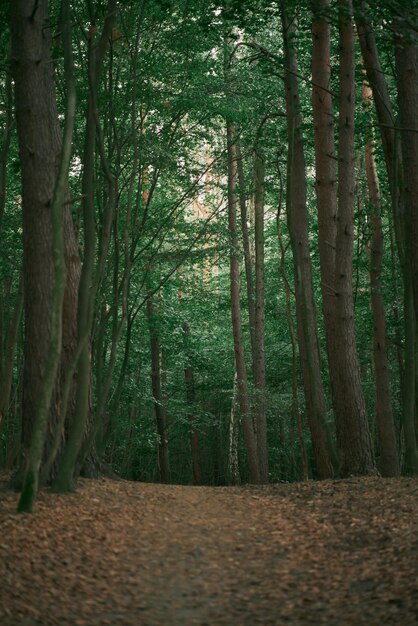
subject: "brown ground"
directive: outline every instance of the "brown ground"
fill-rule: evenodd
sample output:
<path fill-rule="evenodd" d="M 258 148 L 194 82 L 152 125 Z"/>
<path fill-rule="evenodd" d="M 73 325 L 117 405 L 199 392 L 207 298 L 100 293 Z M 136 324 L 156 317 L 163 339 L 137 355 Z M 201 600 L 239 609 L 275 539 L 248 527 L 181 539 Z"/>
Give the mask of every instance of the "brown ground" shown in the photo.
<path fill-rule="evenodd" d="M 410 626 L 418 624 L 418 479 L 366 479 L 260 487 L 226 488 L 171 486 L 105 480 L 83 481 L 76 493 L 64 496 L 42 493 L 34 515 L 15 514 L 17 495 L 3 490 L 0 496 L 0 626 L 104 626 L 271 625 L 379 625 Z"/>

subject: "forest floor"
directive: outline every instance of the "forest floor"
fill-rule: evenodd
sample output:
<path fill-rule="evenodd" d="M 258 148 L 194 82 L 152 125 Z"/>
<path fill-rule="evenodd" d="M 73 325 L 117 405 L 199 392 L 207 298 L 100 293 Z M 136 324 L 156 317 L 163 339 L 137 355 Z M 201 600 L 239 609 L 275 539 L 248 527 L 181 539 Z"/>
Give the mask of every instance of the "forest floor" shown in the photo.
<path fill-rule="evenodd" d="M 5 626 L 97 626 L 280 625 L 303 626 L 318 624 L 368 626 L 384 624 L 407 626 L 418 625 L 418 479 L 352 479 L 345 480 L 254 487 L 198 487 L 149 484 L 107 480 L 82 480 L 77 491 L 69 495 L 41 494 L 34 515 L 15 514 L 17 495 L 3 488 L 0 494 L 0 625 Z"/>

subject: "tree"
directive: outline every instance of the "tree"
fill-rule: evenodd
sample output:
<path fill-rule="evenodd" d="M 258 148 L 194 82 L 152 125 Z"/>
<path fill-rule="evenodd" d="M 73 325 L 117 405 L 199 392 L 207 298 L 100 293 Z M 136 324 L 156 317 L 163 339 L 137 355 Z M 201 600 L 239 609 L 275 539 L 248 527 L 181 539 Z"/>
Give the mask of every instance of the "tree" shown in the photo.
<path fill-rule="evenodd" d="M 99 141 L 102 148 L 101 157 L 109 183 L 109 196 L 106 217 L 103 221 L 103 236 L 101 253 L 95 279 L 93 279 L 95 255 L 94 176 L 94 168 L 96 133 L 101 137 L 101 130 L 98 122 L 97 97 L 104 59 L 111 36 L 116 10 L 117 0 L 108 0 L 104 25 L 98 42 L 94 41 L 94 27 L 88 37 L 88 65 L 89 93 L 83 160 L 82 198 L 84 229 L 84 256 L 79 285 L 77 317 L 77 343 L 79 354 L 77 361 L 77 387 L 74 414 L 69 433 L 54 483 L 54 488 L 59 491 L 68 491 L 72 489 L 79 455 L 83 442 L 89 409 L 90 385 L 91 370 L 90 365 L 90 336 L 94 313 L 94 302 L 100 280 L 109 238 L 114 194 L 112 177 L 106 166 L 102 143 Z M 90 15 L 92 26 L 95 22 L 95 15 Z"/>
<path fill-rule="evenodd" d="M 355 101 L 354 62 L 354 33 L 350 0 L 340 0 L 339 31 L 340 53 L 339 80 L 339 110 L 338 193 L 338 203 L 335 272 L 334 285 L 335 289 L 337 326 L 334 338 L 335 342 L 331 347 L 333 354 L 332 363 L 335 368 L 333 374 L 333 401 L 342 475 L 375 473 L 374 457 L 361 381 L 357 351 L 354 319 L 352 274 L 354 191 L 354 123 Z"/>
<path fill-rule="evenodd" d="M 237 376 L 237 385 L 241 417 L 246 447 L 250 482 L 257 484 L 260 480 L 260 476 L 256 440 L 252 421 L 250 404 L 249 400 L 246 368 L 242 335 L 242 329 L 240 305 L 240 271 L 239 250 L 237 226 L 237 213 L 238 199 L 236 190 L 238 177 L 235 144 L 235 137 L 232 126 L 228 123 L 227 128 L 228 172 L 228 219 L 230 243 L 230 283 L 232 327 L 234 343 L 235 364 Z"/>
<path fill-rule="evenodd" d="M 413 300 L 415 314 L 413 313 L 410 300 L 406 300 L 405 307 L 410 309 L 410 330 L 405 338 L 408 361 L 406 365 L 411 382 L 409 392 L 407 414 L 409 418 L 405 420 L 406 468 L 408 473 L 418 474 L 418 468 L 416 448 L 417 426 L 417 396 L 416 377 L 417 359 L 416 355 L 417 337 L 418 302 L 418 187 L 416 176 L 418 165 L 418 117 L 415 104 L 418 96 L 418 29 L 417 25 L 418 12 L 416 8 L 411 11 L 408 7 L 408 11 L 403 10 L 395 47 L 398 93 L 399 118 L 401 127 L 400 132 L 404 181 L 404 246 L 406 281 L 405 292 L 411 294 Z"/>
<path fill-rule="evenodd" d="M 50 38 L 45 26 L 48 8 L 47 2 L 37 3 L 32 9 L 20 1 L 13 5 L 11 16 L 12 50 L 15 83 L 16 115 L 22 167 L 22 200 L 24 219 L 24 274 L 25 296 L 25 348 L 24 417 L 26 428 L 30 427 L 30 443 L 26 453 L 24 482 L 19 505 L 19 511 L 31 511 L 38 490 L 40 468 L 47 430 L 51 401 L 60 360 L 62 340 L 62 316 L 66 279 L 62 216 L 63 202 L 66 197 L 75 109 L 75 93 L 72 74 L 71 35 L 69 16 L 69 4 L 64 2 L 62 8 L 62 22 L 67 72 L 68 100 L 64 142 L 62 147 L 57 113 L 50 50 Z M 33 420 L 29 417 L 32 412 L 35 416 Z"/>
<path fill-rule="evenodd" d="M 308 227 L 307 192 L 305 160 L 301 127 L 300 101 L 297 80 L 298 72 L 294 38 L 295 34 L 294 25 L 290 23 L 283 6 L 283 37 L 285 49 L 285 77 L 288 132 L 288 157 L 286 203 L 288 224 L 293 255 L 297 313 L 297 325 L 299 348 L 304 384 L 306 407 L 318 475 L 322 478 L 330 477 L 334 474 L 332 444 L 328 426 L 326 402 L 321 376 L 315 305 L 313 292 Z"/>
<path fill-rule="evenodd" d="M 400 471 L 393 416 L 389 375 L 389 365 L 387 356 L 385 312 L 382 294 L 381 276 L 383 257 L 383 233 L 381 212 L 382 206 L 379 181 L 374 153 L 374 141 L 371 137 L 367 142 L 365 148 L 365 165 L 368 185 L 371 219 L 370 274 L 371 300 L 374 326 L 373 351 L 376 385 L 376 418 L 379 438 L 380 458 L 380 471 L 383 476 L 398 476 Z M 363 86 L 363 100 L 367 110 L 371 102 L 371 89 L 365 82 Z"/>
<path fill-rule="evenodd" d="M 405 448 L 405 467 L 407 472 L 416 473 L 418 466 L 418 451 L 415 432 L 416 377 L 415 348 L 415 322 L 411 265 L 408 261 L 408 238 L 405 221 L 405 205 L 406 199 L 404 177 L 404 167 L 392 104 L 389 94 L 389 90 L 381 64 L 373 31 L 371 27 L 367 4 L 360 1 L 357 6 L 357 29 L 366 73 L 372 92 L 378 119 L 387 174 L 389 179 L 393 218 L 397 248 L 402 273 L 403 287 L 404 329 L 405 340 L 404 375 L 402 381 L 402 420 Z M 397 57 L 399 63 L 399 53 Z"/>

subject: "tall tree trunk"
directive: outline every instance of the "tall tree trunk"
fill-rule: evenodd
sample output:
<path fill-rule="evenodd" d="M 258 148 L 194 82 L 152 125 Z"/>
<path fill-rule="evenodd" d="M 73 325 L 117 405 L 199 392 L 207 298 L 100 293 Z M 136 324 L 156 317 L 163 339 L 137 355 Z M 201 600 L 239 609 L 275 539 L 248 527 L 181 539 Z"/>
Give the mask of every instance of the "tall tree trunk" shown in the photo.
<path fill-rule="evenodd" d="M 337 370 L 333 373 L 334 385 L 334 409 L 342 475 L 359 475 L 376 473 L 372 443 L 368 425 L 365 401 L 361 384 L 361 378 L 356 343 L 353 300 L 352 269 L 354 228 L 354 161 L 354 122 L 355 100 L 354 63 L 354 35 L 351 0 L 339 0 L 340 83 L 339 102 L 339 149 L 338 172 L 338 206 L 335 281 L 337 324 L 335 338 L 333 362 Z"/>
<path fill-rule="evenodd" d="M 383 234 L 381 214 L 382 210 L 379 183 L 374 155 L 374 146 L 373 139 L 369 139 L 365 147 L 365 162 L 371 211 L 370 277 L 371 289 L 371 299 L 374 327 L 373 350 L 376 385 L 376 419 L 378 431 L 380 452 L 380 471 L 383 476 L 398 476 L 400 471 L 393 416 L 389 376 L 389 367 L 386 346 L 386 329 L 384 303 L 381 292 L 381 274 L 383 258 Z M 363 84 L 363 99 L 367 107 L 370 103 L 372 94 L 370 87 Z"/>
<path fill-rule="evenodd" d="M 0 149 L 0 234 L 2 230 L 2 224 L 5 208 L 6 200 L 7 178 L 7 166 L 12 133 L 13 121 L 13 96 L 12 77 L 10 73 L 6 73 L 5 82 L 5 100 L 4 104 L 5 108 L 5 118 L 4 129 Z"/>
<path fill-rule="evenodd" d="M 184 336 L 187 363 L 184 369 L 186 392 L 186 398 L 189 408 L 188 417 L 190 428 L 190 439 L 192 463 L 193 482 L 196 486 L 202 484 L 202 476 L 200 464 L 199 439 L 199 434 L 196 425 L 196 396 L 193 366 L 191 362 L 190 337 L 190 326 L 185 320 L 182 325 Z"/>
<path fill-rule="evenodd" d="M 70 11 L 69 2 L 62 3 L 62 26 L 67 87 L 67 110 L 62 149 L 55 95 L 49 33 L 45 26 L 48 15 L 48 2 L 41 1 L 30 7 L 24 2 L 14 3 L 11 15 L 12 39 L 12 53 L 15 81 L 16 114 L 22 169 L 22 199 L 24 215 L 24 248 L 25 312 L 25 393 L 23 406 L 25 425 L 30 425 L 30 435 L 27 439 L 25 476 L 18 507 L 19 511 L 31 511 L 38 490 L 39 474 L 47 432 L 51 401 L 60 360 L 62 344 L 62 316 L 66 277 L 63 232 L 62 206 L 68 192 L 68 178 L 75 113 L 75 93 L 71 46 Z M 29 411 L 34 415 L 33 419 L 28 418 Z"/>
<path fill-rule="evenodd" d="M 302 460 L 303 479 L 307 481 L 309 477 L 309 466 L 303 430 L 302 418 L 298 398 L 298 377 L 297 354 L 297 341 L 294 326 L 291 302 L 291 290 L 289 282 L 286 275 L 285 266 L 285 257 L 286 249 L 283 243 L 280 225 L 280 208 L 276 218 L 277 224 L 277 229 L 278 241 L 281 253 L 280 258 L 280 273 L 283 283 L 286 299 L 286 315 L 292 349 L 292 414 L 293 422 L 297 427 L 301 460 Z M 285 441 L 280 441 L 282 447 Z M 294 439 L 292 436 L 292 444 Z"/>
<path fill-rule="evenodd" d="M 414 314 L 410 304 L 406 300 L 406 307 L 410 314 L 410 330 L 405 337 L 406 367 L 407 376 L 411 383 L 411 389 L 406 400 L 406 406 L 409 418 L 404 425 L 405 433 L 405 448 L 406 452 L 405 469 L 407 473 L 418 474 L 417 439 L 417 400 L 416 375 L 412 381 L 412 372 L 416 366 L 416 339 L 418 316 L 418 186 L 417 178 L 418 164 L 418 116 L 416 107 L 418 96 L 418 46 L 417 42 L 418 32 L 409 25 L 418 17 L 417 8 L 403 8 L 402 34 L 397 38 L 395 48 L 398 94 L 398 101 L 401 131 L 400 131 L 404 180 L 404 231 L 405 271 L 409 274 L 414 308 Z"/>
<path fill-rule="evenodd" d="M 333 393 L 333 375 L 337 366 L 333 363 L 336 326 L 337 328 L 335 287 L 334 283 L 337 223 L 337 163 L 334 136 L 334 114 L 331 90 L 331 65 L 330 52 L 331 29 L 326 15 L 330 8 L 330 0 L 314 0 L 312 4 L 314 15 L 312 27 L 312 104 L 314 127 L 316 183 L 315 187 L 318 217 L 318 242 L 321 276 L 321 286 L 324 320 L 331 387 Z"/>
<path fill-rule="evenodd" d="M 258 483 L 260 479 L 256 440 L 252 420 L 248 394 L 247 377 L 242 331 L 240 303 L 240 270 L 239 249 L 237 225 L 237 210 L 238 200 L 236 191 L 237 181 L 237 163 L 233 147 L 235 139 L 232 126 L 229 122 L 227 128 L 228 170 L 228 220 L 230 244 L 230 282 L 231 304 L 232 328 L 234 344 L 235 363 L 237 379 L 239 402 L 249 469 L 249 479 L 251 483 Z"/>
<path fill-rule="evenodd" d="M 0 426 L 1 426 L 3 418 L 8 412 L 10 404 L 10 397 L 12 386 L 14 360 L 16 348 L 18 341 L 19 330 L 23 307 L 23 286 L 21 277 L 19 281 L 19 285 L 12 317 L 7 328 L 7 334 L 4 358 L 2 360 L 0 370 Z"/>
<path fill-rule="evenodd" d="M 154 305 L 153 296 L 150 291 L 147 300 L 147 316 L 150 339 L 151 361 L 151 380 L 156 420 L 157 432 L 159 437 L 158 446 L 158 463 L 160 478 L 161 482 L 166 483 L 170 482 L 169 451 L 168 446 L 167 423 L 167 415 L 163 396 L 161 378 L 161 368 L 160 364 L 161 354 L 159 336 L 157 325 L 158 321 Z"/>
<path fill-rule="evenodd" d="M 229 425 L 229 437 L 228 460 L 228 480 L 229 484 L 236 485 L 240 484 L 239 457 L 238 453 L 239 439 L 239 426 L 238 417 L 239 413 L 237 376 L 235 372 L 234 376 Z"/>
<path fill-rule="evenodd" d="M 97 97 L 105 56 L 111 35 L 116 12 L 117 0 L 107 0 L 106 15 L 102 32 L 97 42 L 93 41 L 94 33 L 93 28 L 88 43 L 88 67 L 89 95 L 87 109 L 85 138 L 83 158 L 82 199 L 84 230 L 84 254 L 78 292 L 77 335 L 78 368 L 74 418 L 71 423 L 67 440 L 54 483 L 54 489 L 64 492 L 72 489 L 79 464 L 77 464 L 87 429 L 87 442 L 81 456 L 85 457 L 87 449 L 94 439 L 94 427 L 89 413 L 91 382 L 90 334 L 93 321 L 95 298 L 103 269 L 108 243 L 108 223 L 111 219 L 112 199 L 112 182 L 109 181 L 110 195 L 108 199 L 109 207 L 105 214 L 98 266 L 94 278 L 94 266 L 96 251 L 96 235 L 94 193 L 94 169 L 96 134 L 106 177 L 109 178 L 106 168 L 102 137 L 98 122 Z"/>
<path fill-rule="evenodd" d="M 318 474 L 320 478 L 333 476 L 333 447 L 328 425 L 325 397 L 321 375 L 315 304 L 314 300 L 308 230 L 307 194 L 305 163 L 301 122 L 299 95 L 297 80 L 297 61 L 292 37 L 295 33 L 293 25 L 290 25 L 283 7 L 282 14 L 286 69 L 285 79 L 286 93 L 286 104 L 288 124 L 288 170 L 286 200 L 288 224 L 293 254 L 296 296 L 298 339 L 305 393 L 306 407 Z"/>
<path fill-rule="evenodd" d="M 261 483 L 268 483 L 269 477 L 266 408 L 265 352 L 264 337 L 265 328 L 264 311 L 265 307 L 264 286 L 264 196 L 265 170 L 264 157 L 258 144 L 256 144 L 254 154 L 254 179 L 255 199 L 254 203 L 255 221 L 255 260 L 256 270 L 254 348 L 253 357 L 254 361 L 255 403 L 254 402 L 257 437 L 257 450 Z"/>
<path fill-rule="evenodd" d="M 369 84 L 372 90 L 382 140 L 382 144 L 390 186 L 394 229 L 398 254 L 402 271 L 404 304 L 405 364 L 400 368 L 402 395 L 402 422 L 405 445 L 405 470 L 409 473 L 416 473 L 418 466 L 418 450 L 415 434 L 415 418 L 416 378 L 414 370 L 415 366 L 415 322 L 411 266 L 407 259 L 405 217 L 405 204 L 406 196 L 403 167 L 398 138 L 395 129 L 395 121 L 387 83 L 381 65 L 373 30 L 368 20 L 367 3 L 360 0 L 356 2 L 357 10 L 357 28 L 363 60 Z"/>
<path fill-rule="evenodd" d="M 235 157 L 237 161 L 237 167 L 239 191 L 240 216 L 242 235 L 246 283 L 250 337 L 252 357 L 253 375 L 255 380 L 254 365 L 256 360 L 255 355 L 255 327 L 256 323 L 254 283 L 253 270 L 253 263 L 251 255 L 250 237 L 248 223 L 249 216 L 248 215 L 246 194 L 245 191 L 245 180 L 242 153 L 239 138 L 235 134 L 235 142 L 232 148 L 235 153 Z"/>

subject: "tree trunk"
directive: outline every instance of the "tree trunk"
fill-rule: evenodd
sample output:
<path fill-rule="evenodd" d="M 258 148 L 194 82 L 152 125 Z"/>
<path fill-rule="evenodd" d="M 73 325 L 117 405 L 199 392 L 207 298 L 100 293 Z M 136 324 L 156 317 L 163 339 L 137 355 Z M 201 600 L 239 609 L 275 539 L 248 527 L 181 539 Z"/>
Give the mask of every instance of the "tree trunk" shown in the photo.
<path fill-rule="evenodd" d="M 239 428 L 238 413 L 239 409 L 238 400 L 238 393 L 237 376 L 235 372 L 233 383 L 233 391 L 232 395 L 229 425 L 229 439 L 228 462 L 228 482 L 232 485 L 238 485 L 241 481 L 240 477 L 238 448 L 239 446 Z"/>
<path fill-rule="evenodd" d="M 297 80 L 297 61 L 292 38 L 295 29 L 289 25 L 284 9 L 282 9 L 283 32 L 286 68 L 285 80 L 286 92 L 286 105 L 288 124 L 288 172 L 286 197 L 287 217 L 293 255 L 296 297 L 298 339 L 304 386 L 306 407 L 318 474 L 320 478 L 333 476 L 333 447 L 328 425 L 325 397 L 321 375 L 315 304 L 313 290 L 308 228 L 307 194 L 305 160 L 302 134 L 299 95 Z"/>
<path fill-rule="evenodd" d="M 336 327 L 336 302 L 334 281 L 337 225 L 337 165 L 334 136 L 334 112 L 331 92 L 330 27 L 326 14 L 330 7 L 330 0 L 314 0 L 312 4 L 314 13 L 312 28 L 312 104 L 314 127 L 316 184 L 315 186 L 318 216 L 318 244 L 320 261 L 322 301 L 331 387 L 333 393 L 333 375 L 337 366 L 333 363 Z"/>
<path fill-rule="evenodd" d="M 374 155 L 373 139 L 369 139 L 365 147 L 365 161 L 371 211 L 371 227 L 372 231 L 370 249 L 371 258 L 370 263 L 371 300 L 374 326 L 373 350 L 376 385 L 376 419 L 379 439 L 380 457 L 380 471 L 383 476 L 397 476 L 400 472 L 392 408 L 392 402 L 389 377 L 389 367 L 386 346 L 386 329 L 384 303 L 381 292 L 381 275 L 383 256 L 383 235 L 381 213 L 381 201 L 379 183 Z M 363 88 L 363 99 L 366 105 L 370 105 L 371 97 L 371 89 L 364 83 Z"/>
<path fill-rule="evenodd" d="M 54 482 L 54 489 L 61 492 L 70 491 L 73 487 L 75 477 L 80 466 L 79 455 L 84 460 L 90 446 L 94 441 L 95 429 L 90 411 L 91 375 L 91 359 L 90 336 L 93 321 L 95 298 L 102 274 L 108 243 L 108 223 L 111 219 L 112 201 L 112 183 L 109 182 L 110 190 L 109 205 L 104 218 L 101 249 L 97 269 L 94 277 L 94 264 L 96 252 L 96 235 L 94 193 L 94 168 L 96 137 L 101 150 L 102 165 L 105 158 L 98 121 L 97 98 L 104 60 L 112 30 L 116 12 L 117 0 L 108 0 L 104 25 L 98 42 L 88 39 L 88 66 L 89 94 L 86 118 L 86 126 L 83 159 L 82 197 L 84 232 L 84 254 L 78 292 L 77 327 L 77 346 L 78 358 L 77 385 L 75 402 L 74 417 L 70 426 L 68 437 Z"/>
<path fill-rule="evenodd" d="M 337 327 L 335 338 L 333 363 L 336 369 L 333 375 L 334 385 L 334 407 L 337 435 L 340 453 L 341 475 L 349 475 L 376 474 L 374 456 L 361 381 L 360 369 L 357 352 L 354 317 L 352 274 L 354 227 L 354 165 L 355 161 L 354 148 L 354 121 L 355 99 L 354 64 L 354 33 L 352 19 L 351 0 L 339 0 L 340 15 L 339 20 L 340 59 L 339 126 L 338 195 L 338 208 L 335 280 Z"/>
<path fill-rule="evenodd" d="M 228 218 L 230 245 L 230 283 L 232 327 L 239 402 L 249 469 L 249 479 L 251 483 L 258 483 L 260 479 L 257 452 L 257 445 L 252 421 L 247 384 L 247 377 L 242 332 L 240 302 L 240 271 L 239 250 L 237 226 L 237 208 L 238 200 L 236 191 L 237 179 L 237 164 L 233 147 L 235 139 L 231 124 L 227 123 L 228 170 Z"/>
<path fill-rule="evenodd" d="M 75 93 L 71 46 L 70 8 L 68 2 L 62 3 L 62 31 L 64 46 L 64 58 L 67 86 L 67 110 L 62 149 L 55 95 L 49 33 L 45 26 L 48 15 L 48 2 L 41 1 L 30 9 L 22 2 L 14 3 L 11 16 L 12 36 L 12 52 L 15 80 L 16 114 L 22 171 L 22 200 L 24 216 L 24 264 L 26 317 L 25 354 L 25 393 L 23 406 L 25 426 L 29 425 L 30 434 L 26 440 L 25 474 L 18 510 L 30 512 L 37 494 L 40 467 L 42 459 L 50 414 L 50 408 L 62 349 L 62 316 L 66 277 L 64 249 L 62 207 L 68 192 L 68 179 L 75 114 Z M 25 420 L 30 410 L 34 418 Z M 34 373 L 35 380 L 28 379 Z"/>
<path fill-rule="evenodd" d="M 415 357 L 415 321 L 411 265 L 407 260 L 408 252 L 406 248 L 408 244 L 405 222 L 406 205 L 406 195 L 403 163 L 395 130 L 395 121 L 384 72 L 382 70 L 373 30 L 368 21 L 366 1 L 358 1 L 357 27 L 364 65 L 376 108 L 391 193 L 393 220 L 397 249 L 402 271 L 404 303 L 405 363 L 400 369 L 402 393 L 402 422 L 405 445 L 405 472 L 416 473 L 418 466 L 418 451 L 415 433 L 415 418 L 416 414 L 415 403 L 416 394 Z M 405 68 L 401 65 L 398 80 L 402 81 L 402 75 L 406 80 L 405 86 L 408 90 L 408 77 L 403 74 Z M 398 63 L 403 64 L 399 49 L 396 54 Z"/>
<path fill-rule="evenodd" d="M 410 290 L 406 284 L 405 319 L 409 310 L 410 327 L 405 336 L 406 379 L 410 381 L 409 390 L 405 399 L 406 417 L 404 424 L 405 444 L 405 471 L 409 474 L 418 474 L 416 413 L 417 409 L 416 375 L 412 373 L 416 367 L 416 332 L 418 317 L 418 187 L 417 179 L 418 163 L 418 117 L 416 106 L 418 95 L 418 47 L 416 40 L 418 33 L 409 26 L 411 14 L 416 18 L 418 11 L 408 7 L 403 16 L 402 35 L 398 37 L 395 47 L 399 111 L 401 131 L 400 130 L 404 183 L 404 248 L 405 258 L 404 271 L 410 279 Z M 408 291 L 412 296 L 414 307 L 414 314 L 408 299 Z"/>
<path fill-rule="evenodd" d="M 301 412 L 299 407 L 298 392 L 298 378 L 297 355 L 297 342 L 293 319 L 291 303 L 291 288 L 285 272 L 285 255 L 286 249 L 283 244 L 282 236 L 280 228 L 280 209 L 277 215 L 277 232 L 279 245 L 281 254 L 280 263 L 280 274 L 282 278 L 286 299 L 286 316 L 292 348 L 292 414 L 293 422 L 297 427 L 301 460 L 302 460 L 303 480 L 307 481 L 309 477 L 309 466 L 305 442 L 304 438 Z M 285 441 L 280 441 L 282 447 Z"/>
<path fill-rule="evenodd" d="M 7 71 L 5 79 L 5 101 L 4 103 L 6 120 L 5 118 L 4 129 L 0 151 L 0 234 L 2 230 L 2 223 L 5 209 L 7 184 L 7 165 L 9 156 L 9 152 L 12 133 L 13 121 L 13 99 L 12 76 Z"/>
<path fill-rule="evenodd" d="M 235 157 L 237 161 L 237 167 L 239 190 L 240 217 L 242 234 L 244 261 L 246 281 L 249 325 L 251 348 L 252 355 L 253 373 L 255 379 L 254 367 L 255 361 L 255 316 L 256 318 L 255 307 L 254 280 L 253 275 L 253 264 L 251 254 L 250 237 L 249 232 L 247 203 L 245 191 L 245 182 L 243 162 L 239 138 L 234 134 L 235 138 L 235 142 L 231 149 L 235 152 Z"/>
<path fill-rule="evenodd" d="M 257 437 L 257 449 L 259 465 L 260 483 L 268 483 L 269 477 L 266 407 L 266 382 L 265 378 L 264 311 L 265 306 L 264 287 L 264 196 L 265 170 L 264 157 L 261 152 L 260 146 L 256 144 L 254 155 L 254 177 L 255 199 L 254 203 L 255 219 L 255 260 L 256 270 L 254 348 L 253 356 L 254 360 L 255 404 L 254 402 Z"/>
<path fill-rule="evenodd" d="M 194 484 L 198 485 L 202 484 L 202 476 L 200 464 L 199 439 L 199 434 L 195 424 L 196 418 L 195 411 L 196 397 L 193 366 L 190 361 L 191 357 L 190 345 L 190 329 L 189 324 L 185 321 L 182 325 L 184 336 L 186 351 L 186 356 L 188 363 L 184 369 L 186 392 L 186 398 L 189 409 L 188 418 L 190 426 L 190 437 L 192 464 L 193 480 Z"/>
<path fill-rule="evenodd" d="M 167 415 L 162 390 L 160 361 L 161 355 L 159 336 L 157 326 L 158 321 L 153 300 L 153 296 L 149 292 L 147 302 L 147 316 L 150 339 L 151 359 L 151 379 L 157 430 L 159 438 L 158 447 L 158 463 L 160 478 L 161 482 L 166 483 L 170 482 L 169 452 L 168 447 L 167 424 Z"/>
<path fill-rule="evenodd" d="M 7 335 L 4 358 L 2 360 L 0 372 L 0 426 L 1 426 L 3 418 L 8 412 L 10 403 L 10 397 L 12 386 L 14 360 L 23 308 L 23 288 L 22 279 L 20 277 L 18 291 L 11 321 L 7 329 Z"/>

